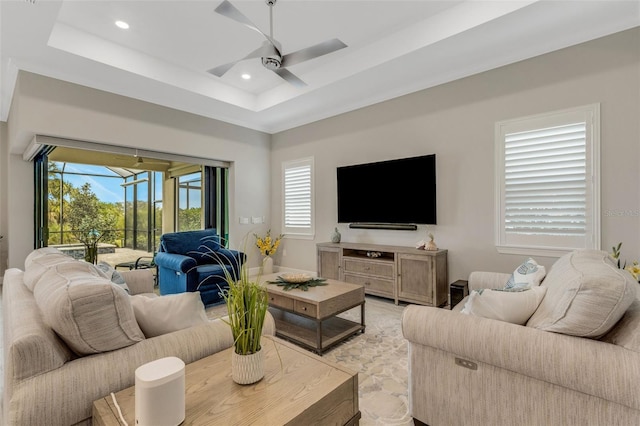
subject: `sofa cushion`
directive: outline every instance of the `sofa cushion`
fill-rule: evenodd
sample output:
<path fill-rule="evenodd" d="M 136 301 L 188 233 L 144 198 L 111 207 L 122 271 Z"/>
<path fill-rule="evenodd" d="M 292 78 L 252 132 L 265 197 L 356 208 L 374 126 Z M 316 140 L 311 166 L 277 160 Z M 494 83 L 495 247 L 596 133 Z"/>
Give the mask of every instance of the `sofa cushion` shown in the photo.
<path fill-rule="evenodd" d="M 72 257 L 64 254 L 56 248 L 50 247 L 45 247 L 32 251 L 25 260 L 24 282 L 27 288 L 33 292 L 35 285 L 49 268 L 55 265 L 71 262 L 77 262 Z"/>
<path fill-rule="evenodd" d="M 129 297 L 123 289 L 102 276 L 93 265 L 84 262 L 74 261 L 53 266 L 44 274 L 34 289 L 34 296 L 46 324 L 52 328 L 76 354 L 85 355 L 114 350 L 131 345 L 145 339 L 136 321 Z"/>
<path fill-rule="evenodd" d="M 503 289 L 528 288 L 535 286 L 539 286 L 546 274 L 546 270 L 544 266 L 540 265 L 532 258 L 528 258 L 520 265 L 516 269 L 511 275 Z"/>
<path fill-rule="evenodd" d="M 605 334 L 619 321 L 636 297 L 636 283 L 628 272 L 617 268 L 607 252 L 596 250 L 578 250 L 567 254 L 558 259 L 549 272 L 542 284 L 547 287 L 547 292 L 539 307 L 529 320 L 527 326 L 543 330 L 582 337 L 596 338 Z"/>
<path fill-rule="evenodd" d="M 525 324 L 538 307 L 546 292 L 546 287 L 542 286 L 535 286 L 518 291 L 508 291 L 492 289 L 473 291 L 468 297 L 461 313 L 483 317 L 522 325 Z"/>
<path fill-rule="evenodd" d="M 131 301 L 137 321 L 144 334 L 148 338 L 157 336 L 209 322 L 199 292 L 188 292 L 184 293 L 155 297 L 149 297 L 142 295 L 137 295 L 131 296 Z"/>

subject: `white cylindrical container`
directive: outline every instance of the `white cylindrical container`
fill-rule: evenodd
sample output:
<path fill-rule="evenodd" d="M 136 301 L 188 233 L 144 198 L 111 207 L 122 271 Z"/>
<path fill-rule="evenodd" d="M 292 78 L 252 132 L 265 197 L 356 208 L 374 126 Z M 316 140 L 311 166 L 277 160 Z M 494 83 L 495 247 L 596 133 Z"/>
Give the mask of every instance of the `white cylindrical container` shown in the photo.
<path fill-rule="evenodd" d="M 177 357 L 166 357 L 145 364 L 137 368 L 135 372 L 135 416 L 136 426 L 177 426 L 185 420 L 185 363 Z"/>

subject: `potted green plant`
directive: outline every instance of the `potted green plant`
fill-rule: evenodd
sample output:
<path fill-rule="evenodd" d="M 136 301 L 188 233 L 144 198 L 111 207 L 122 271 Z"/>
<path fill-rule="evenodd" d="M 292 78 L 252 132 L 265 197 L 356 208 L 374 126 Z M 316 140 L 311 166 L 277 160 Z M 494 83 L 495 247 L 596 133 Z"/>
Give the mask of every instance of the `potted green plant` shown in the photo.
<path fill-rule="evenodd" d="M 229 318 L 223 319 L 230 326 L 234 341 L 234 350 L 232 354 L 232 379 L 239 384 L 250 384 L 261 380 L 264 375 L 264 355 L 261 345 L 262 331 L 268 306 L 267 292 L 266 287 L 260 284 L 258 276 L 254 281 L 249 277 L 246 260 L 240 269 L 240 277 L 234 277 L 226 271 L 226 278 L 229 288 L 222 291 Z"/>

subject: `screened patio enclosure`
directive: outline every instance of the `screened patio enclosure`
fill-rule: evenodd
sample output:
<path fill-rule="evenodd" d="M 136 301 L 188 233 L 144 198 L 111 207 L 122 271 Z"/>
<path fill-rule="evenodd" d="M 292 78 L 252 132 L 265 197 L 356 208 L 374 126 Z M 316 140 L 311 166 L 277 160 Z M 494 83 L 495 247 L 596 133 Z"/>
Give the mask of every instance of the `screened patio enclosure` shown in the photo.
<path fill-rule="evenodd" d="M 228 241 L 228 188 L 229 163 L 178 155 L 170 155 L 134 149 L 132 155 L 109 151 L 115 148 L 94 143 L 47 137 L 42 137 L 42 142 L 54 142 L 55 146 L 41 143 L 40 151 L 33 157 L 35 186 L 34 248 L 56 246 L 70 252 L 75 258 L 82 258 L 90 235 L 99 237 L 97 259 L 114 265 L 135 262 L 140 256 L 150 260 L 158 250 L 161 233 L 210 228 L 216 228 L 224 242 Z"/>
<path fill-rule="evenodd" d="M 83 189 L 87 193 L 95 196 L 100 214 L 108 215 L 116 220 L 111 222 L 115 227 L 109 238 L 100 243 L 107 245 L 152 253 L 156 251 L 162 229 L 162 189 L 163 179 L 162 172 L 117 167 L 50 161 L 48 167 L 48 232 L 47 245 L 70 245 L 78 242 L 67 220 L 67 216 L 72 214 L 74 195 Z"/>

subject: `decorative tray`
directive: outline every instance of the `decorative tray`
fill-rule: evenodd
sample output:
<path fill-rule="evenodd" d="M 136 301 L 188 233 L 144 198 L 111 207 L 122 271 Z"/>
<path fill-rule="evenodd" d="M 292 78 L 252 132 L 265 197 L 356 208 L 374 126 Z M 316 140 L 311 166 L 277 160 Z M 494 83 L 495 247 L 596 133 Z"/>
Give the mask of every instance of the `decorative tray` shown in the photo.
<path fill-rule="evenodd" d="M 276 284 L 282 287 L 284 291 L 295 289 L 299 289 L 304 291 L 308 291 L 309 287 L 322 286 L 327 285 L 325 278 L 315 278 L 305 274 L 299 274 L 287 273 L 279 276 L 273 281 L 268 281 L 269 284 Z"/>
<path fill-rule="evenodd" d="M 306 274 L 286 273 L 279 276 L 283 281 L 290 283 L 304 283 L 312 280 L 314 278 L 309 275 Z"/>

